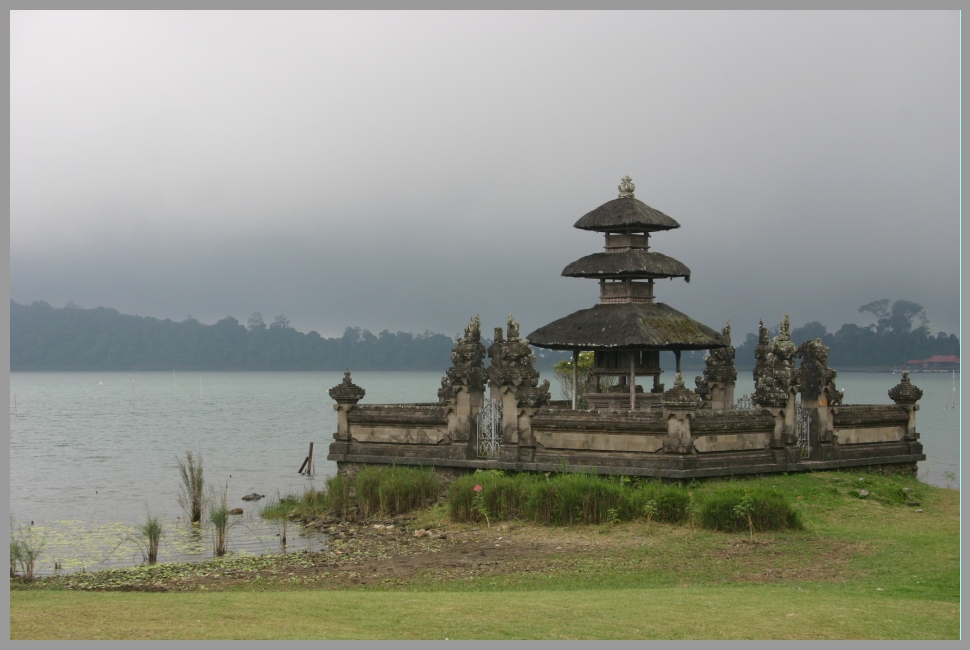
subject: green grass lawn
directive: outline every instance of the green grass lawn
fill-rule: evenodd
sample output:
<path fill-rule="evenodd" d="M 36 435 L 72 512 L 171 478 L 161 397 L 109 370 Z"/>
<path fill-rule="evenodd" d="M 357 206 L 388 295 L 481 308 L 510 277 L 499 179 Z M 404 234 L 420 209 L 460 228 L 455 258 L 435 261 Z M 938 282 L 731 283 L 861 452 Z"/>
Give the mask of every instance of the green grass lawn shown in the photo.
<path fill-rule="evenodd" d="M 902 598 L 860 587 L 841 585 L 806 585 L 738 585 L 629 589 L 530 590 L 471 592 L 348 592 L 308 591 L 296 592 L 156 594 L 17 592 L 11 603 L 11 638 L 100 639 L 581 639 L 719 639 L 758 638 L 781 639 L 861 639 L 958 638 L 958 603 Z"/>
<path fill-rule="evenodd" d="M 406 638 L 411 639 L 747 639 L 959 639 L 959 492 L 923 485 L 910 478 L 863 473 L 828 472 L 734 481 L 732 486 L 772 487 L 794 500 L 805 530 L 727 534 L 678 525 L 641 522 L 543 529 L 547 535 L 581 535 L 593 542 L 614 537 L 636 542 L 611 546 L 608 555 L 597 547 L 549 563 L 548 570 L 457 578 L 426 574 L 394 587 L 331 588 L 324 582 L 301 586 L 264 580 L 235 585 L 231 590 L 155 593 L 70 591 L 51 583 L 11 589 L 11 638 L 170 639 Z M 718 490 L 727 480 L 688 486 L 694 492 Z M 423 516 L 441 518 L 443 507 Z"/>

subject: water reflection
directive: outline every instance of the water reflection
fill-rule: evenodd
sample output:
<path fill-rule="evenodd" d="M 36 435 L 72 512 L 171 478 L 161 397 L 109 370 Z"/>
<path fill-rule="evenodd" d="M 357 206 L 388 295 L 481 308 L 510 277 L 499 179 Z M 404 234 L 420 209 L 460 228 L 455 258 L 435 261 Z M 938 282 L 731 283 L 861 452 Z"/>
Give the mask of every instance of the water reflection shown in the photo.
<path fill-rule="evenodd" d="M 127 567 L 145 563 L 146 547 L 136 527 L 118 522 L 102 523 L 73 520 L 56 520 L 32 527 L 32 533 L 44 542 L 44 548 L 35 570 L 36 575 L 46 575 Z M 240 518 L 230 524 L 227 547 L 230 554 L 249 555 L 303 551 L 320 551 L 327 547 L 328 536 L 314 529 L 305 529 L 298 522 L 287 522 L 287 544 L 281 544 L 282 525 L 272 521 L 251 517 L 246 519 Z M 195 562 L 213 557 L 213 530 L 211 525 L 191 526 L 177 520 L 163 523 L 163 533 L 159 547 L 158 562 Z"/>

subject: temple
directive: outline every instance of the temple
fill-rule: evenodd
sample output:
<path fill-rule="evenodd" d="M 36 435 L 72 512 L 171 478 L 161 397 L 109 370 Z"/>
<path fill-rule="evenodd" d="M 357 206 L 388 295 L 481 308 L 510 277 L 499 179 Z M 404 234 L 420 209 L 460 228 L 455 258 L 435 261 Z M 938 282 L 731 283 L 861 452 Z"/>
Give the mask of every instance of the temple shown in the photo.
<path fill-rule="evenodd" d="M 925 459 L 914 419 L 922 393 L 903 372 L 902 381 L 888 392 L 892 405 L 845 405 L 835 385 L 836 371 L 827 366 L 828 348 L 819 340 L 796 343 L 790 340 L 790 322 L 786 313 L 774 339 L 761 322 L 755 357 L 754 394 L 735 399 L 736 372 L 729 324 L 719 332 L 654 299 L 656 279 L 690 278 L 690 269 L 678 260 L 650 250 L 650 234 L 681 227 L 675 220 L 635 198 L 631 178 L 622 178 L 619 196 L 581 217 L 574 227 L 604 234 L 605 249 L 566 265 L 562 276 L 599 279 L 600 302 L 521 336 L 519 325 L 510 314 L 504 328 L 496 326 L 489 348 L 482 342 L 480 318 L 473 317 L 455 346 L 435 403 L 363 405 L 365 390 L 354 383 L 348 370 L 342 383 L 330 390 L 339 419 L 328 456 L 342 473 L 353 473 L 362 465 L 402 464 L 432 467 L 444 477 L 486 468 L 516 471 L 570 471 L 658 477 L 671 479 L 831 469 L 865 466 L 915 473 L 917 462 Z M 573 352 L 571 400 L 553 401 L 548 380 L 540 382 L 531 346 Z M 687 389 L 680 368 L 682 350 L 708 350 L 703 371 Z M 660 351 L 673 351 L 676 366 L 672 388 L 661 382 Z M 593 352 L 592 382 L 579 383 L 580 352 Z"/>
<path fill-rule="evenodd" d="M 729 347 L 729 340 L 717 332 L 654 298 L 655 279 L 682 277 L 689 282 L 691 270 L 680 261 L 649 250 L 650 233 L 680 228 L 675 220 L 635 198 L 633 181 L 627 176 L 621 180 L 619 197 L 588 213 L 576 222 L 574 228 L 602 232 L 605 236 L 605 251 L 584 257 L 568 265 L 562 272 L 563 276 L 599 279 L 600 303 L 592 308 L 576 312 L 532 332 L 527 338 L 534 347 L 573 351 L 573 408 L 577 408 L 579 391 L 577 374 L 579 351 L 594 351 L 593 373 L 596 390 L 585 394 L 587 404 L 593 408 L 619 408 L 624 392 L 628 393 L 630 410 L 659 408 L 665 386 L 658 380 L 662 371 L 659 364 L 661 350 L 674 351 L 677 373 L 681 373 L 680 354 L 682 350 L 720 349 Z M 647 394 L 635 383 L 638 376 L 652 377 L 652 389 Z M 718 394 L 719 405 L 725 396 Z"/>

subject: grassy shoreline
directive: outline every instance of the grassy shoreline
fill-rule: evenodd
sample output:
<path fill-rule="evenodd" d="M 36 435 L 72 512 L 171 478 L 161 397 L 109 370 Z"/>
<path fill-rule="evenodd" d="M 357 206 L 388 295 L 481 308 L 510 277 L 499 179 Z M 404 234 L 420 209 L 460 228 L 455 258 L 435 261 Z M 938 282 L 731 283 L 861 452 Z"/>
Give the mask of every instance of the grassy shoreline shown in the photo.
<path fill-rule="evenodd" d="M 688 525 L 643 520 L 553 527 L 524 521 L 454 522 L 443 503 L 407 518 L 332 523 L 333 543 L 325 552 L 253 558 L 231 556 L 195 565 L 161 565 L 11 585 L 11 638 L 805 638 L 959 638 L 959 492 L 917 483 L 913 478 L 863 473 L 826 473 L 701 483 L 693 491 L 769 487 L 793 500 L 804 529 L 767 532 L 719 532 Z M 169 593 L 132 593 L 138 589 L 155 589 Z M 860 485 L 870 494 L 860 499 Z"/>

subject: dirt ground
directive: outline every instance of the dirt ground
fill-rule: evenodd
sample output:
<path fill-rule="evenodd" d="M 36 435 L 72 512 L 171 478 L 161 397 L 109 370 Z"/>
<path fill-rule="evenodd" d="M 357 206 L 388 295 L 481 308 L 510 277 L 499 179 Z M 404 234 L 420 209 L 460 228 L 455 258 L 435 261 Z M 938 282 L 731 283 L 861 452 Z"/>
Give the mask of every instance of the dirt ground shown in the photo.
<path fill-rule="evenodd" d="M 703 565 L 724 565 L 724 578 L 733 581 L 769 582 L 783 580 L 837 580 L 847 576 L 846 565 L 850 556 L 865 549 L 802 536 L 797 545 L 800 551 L 792 555 L 793 545 L 768 537 L 751 539 L 736 535 L 716 535 L 713 542 L 691 547 L 692 530 L 680 527 L 653 527 L 657 535 L 645 534 L 644 525 L 592 526 L 563 528 L 505 522 L 487 527 L 448 524 L 441 527 L 415 528 L 412 520 L 400 519 L 380 523 L 354 524 L 335 522 L 321 526 L 334 537 L 328 552 L 307 555 L 307 564 L 290 567 L 284 573 L 290 582 L 328 589 L 388 586 L 514 575 L 570 573 L 616 569 L 626 566 L 643 567 L 642 549 L 653 544 L 682 546 L 685 551 L 673 559 L 667 551 L 656 555 L 664 570 L 675 573 L 701 569 Z M 227 585 L 227 576 L 198 578 L 198 583 L 214 588 Z M 263 569 L 261 579 L 281 578 L 278 569 Z M 254 576 L 246 574 L 235 579 L 250 583 Z"/>
<path fill-rule="evenodd" d="M 668 584 L 797 580 L 826 581 L 848 577 L 847 564 L 852 556 L 867 551 L 863 547 L 821 538 L 808 533 L 742 535 L 695 531 L 688 526 L 636 523 L 618 525 L 555 527 L 507 521 L 484 527 L 476 524 L 422 524 L 410 516 L 368 523 L 321 521 L 312 524 L 331 536 L 331 543 L 321 551 L 252 556 L 231 556 L 197 564 L 167 564 L 44 579 L 35 584 L 87 590 L 161 591 L 304 588 L 321 589 L 394 588 L 442 582 L 497 578 L 516 579 L 553 575 L 590 577 L 611 571 L 655 578 L 662 575 Z"/>

